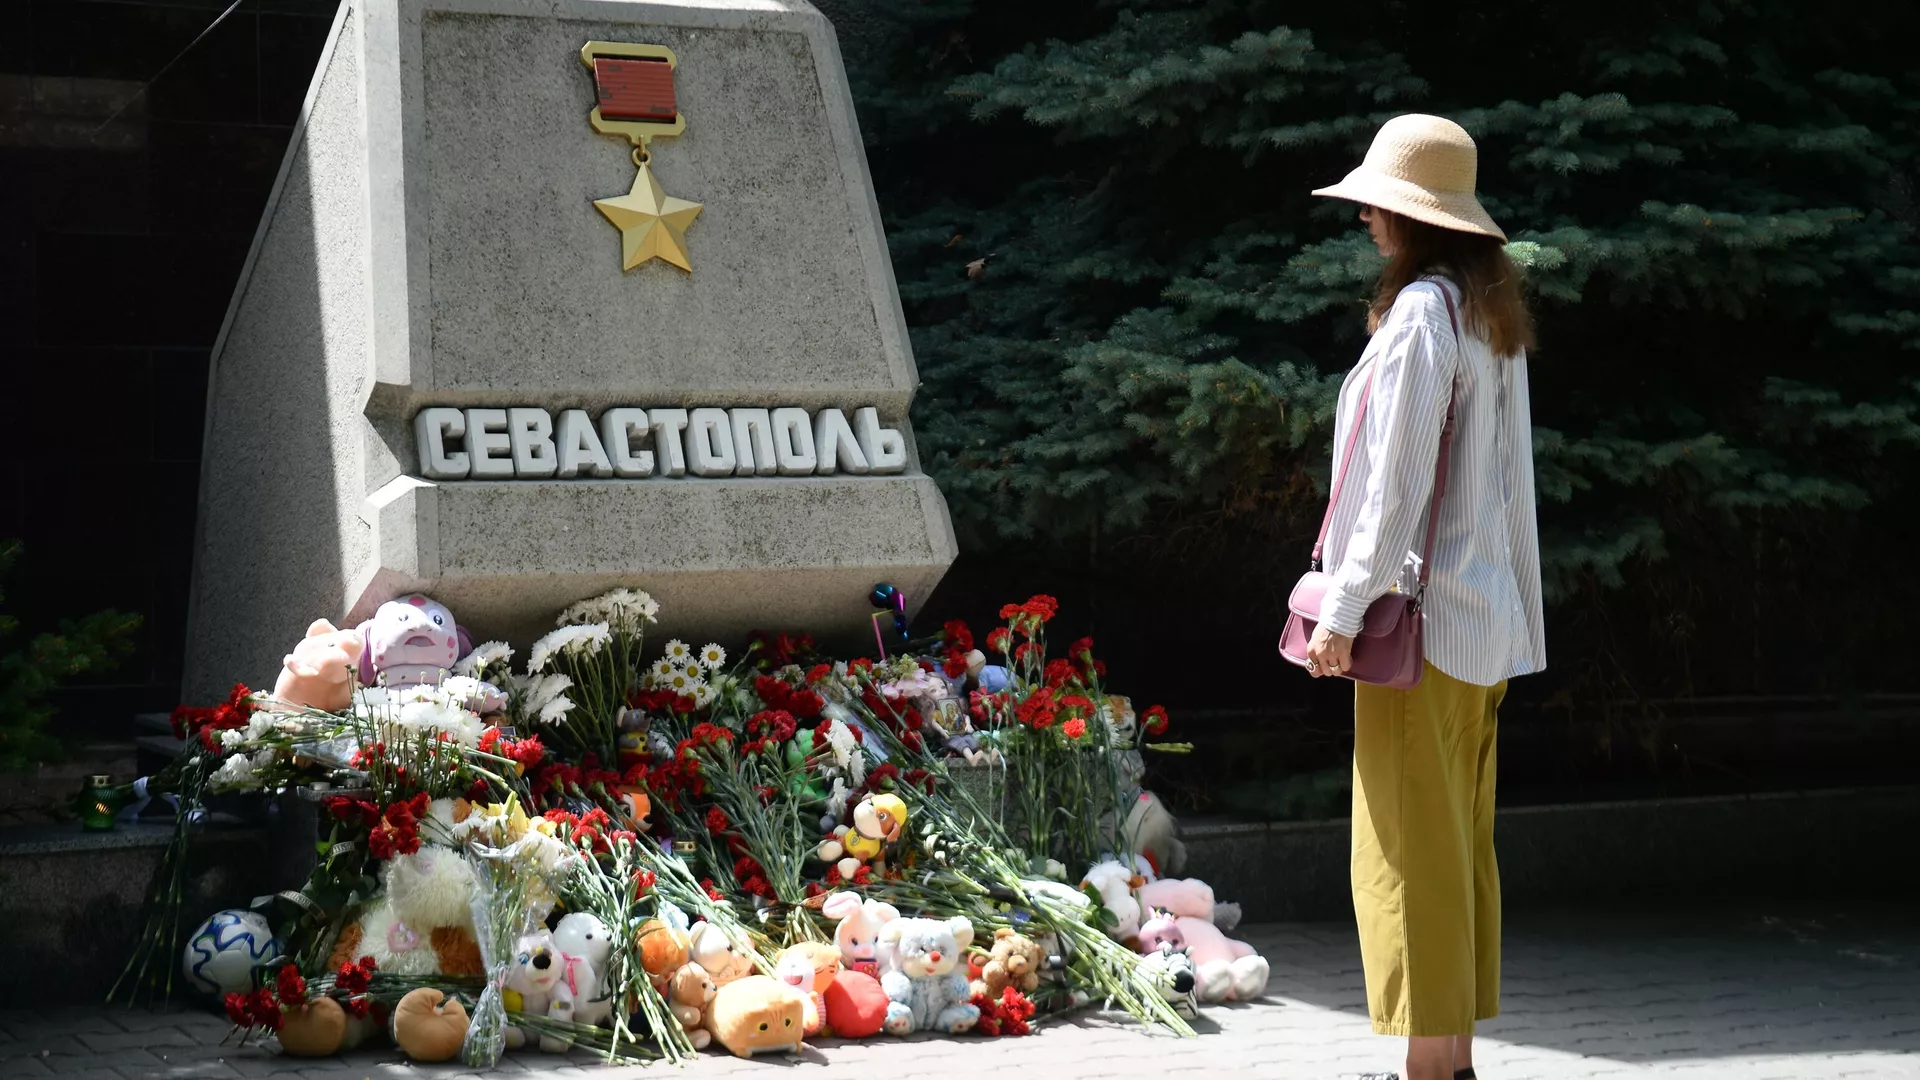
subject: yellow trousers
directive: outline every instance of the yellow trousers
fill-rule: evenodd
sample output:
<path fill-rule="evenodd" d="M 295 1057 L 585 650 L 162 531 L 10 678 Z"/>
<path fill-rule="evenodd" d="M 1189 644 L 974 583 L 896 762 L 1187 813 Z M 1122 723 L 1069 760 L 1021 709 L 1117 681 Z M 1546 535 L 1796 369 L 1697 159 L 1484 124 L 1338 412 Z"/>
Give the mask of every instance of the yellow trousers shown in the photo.
<path fill-rule="evenodd" d="M 1356 683 L 1351 878 L 1370 1014 L 1376 1033 L 1407 1036 L 1471 1035 L 1476 1022 L 1498 1015 L 1500 964 L 1500 888 L 1493 841 L 1497 715 L 1507 684 L 1485 687 L 1463 683 L 1428 665 L 1417 688 L 1403 691 Z"/>

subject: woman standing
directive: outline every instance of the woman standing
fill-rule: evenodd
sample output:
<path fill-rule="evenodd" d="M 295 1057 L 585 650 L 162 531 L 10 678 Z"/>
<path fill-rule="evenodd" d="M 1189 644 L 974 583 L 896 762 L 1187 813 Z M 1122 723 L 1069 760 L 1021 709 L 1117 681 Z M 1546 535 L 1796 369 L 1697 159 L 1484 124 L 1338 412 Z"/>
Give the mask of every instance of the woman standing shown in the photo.
<path fill-rule="evenodd" d="M 1500 894 L 1493 842 L 1497 712 L 1509 678 L 1542 670 L 1545 664 L 1526 357 L 1533 333 L 1506 238 L 1475 197 L 1476 146 L 1463 128 L 1439 117 L 1410 115 L 1384 124 L 1361 166 L 1339 183 L 1313 194 L 1352 200 L 1388 263 L 1369 313 L 1370 342 L 1339 395 L 1335 446 L 1347 449 L 1345 475 L 1331 501 L 1324 554 L 1329 583 L 1307 654 L 1307 668 L 1315 677 L 1341 676 L 1351 669 L 1353 642 L 1369 604 L 1394 589 L 1417 590 L 1419 553 L 1433 533 L 1421 606 L 1426 666 L 1419 685 L 1405 691 L 1356 682 L 1352 884 L 1371 1017 L 1377 1033 L 1408 1036 L 1405 1080 L 1471 1079 L 1474 1023 L 1497 1015 L 1500 971 Z M 1455 421 L 1438 507 L 1431 504 L 1445 420 Z"/>

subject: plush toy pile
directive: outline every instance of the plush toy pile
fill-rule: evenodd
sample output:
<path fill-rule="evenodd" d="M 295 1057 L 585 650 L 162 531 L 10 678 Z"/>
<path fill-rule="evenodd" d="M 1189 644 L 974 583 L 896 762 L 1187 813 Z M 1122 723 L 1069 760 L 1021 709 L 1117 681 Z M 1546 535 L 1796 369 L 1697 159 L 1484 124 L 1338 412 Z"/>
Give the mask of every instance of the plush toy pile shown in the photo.
<path fill-rule="evenodd" d="M 1186 858 L 1172 816 L 1144 784 L 1144 751 L 1164 750 L 1165 713 L 1108 693 L 1089 640 L 1049 659 L 1044 634 L 1057 606 L 1046 596 L 1007 607 L 982 652 L 962 623 L 876 659 L 831 662 L 800 637 L 761 635 L 731 664 L 725 648 L 671 641 L 650 657 L 643 636 L 658 607 L 645 593 L 623 588 L 569 607 L 514 671 L 515 650 L 500 641 L 473 645 L 448 608 L 424 596 L 401 597 L 352 630 L 316 620 L 292 649 L 270 695 L 238 687 L 224 704 L 175 713 L 188 752 L 150 786 L 180 794 L 182 844 L 206 794 L 257 791 L 318 801 L 324 832 L 311 879 L 249 912 L 218 912 L 186 944 L 187 975 L 247 1032 L 274 1032 L 285 1054 L 329 1056 L 382 1032 L 412 1059 L 491 1066 L 503 1052 L 552 1053 L 586 1045 L 614 1059 L 795 1053 L 813 1038 L 1025 1034 L 1038 1014 L 1100 1001 L 1184 1033 L 1199 1004 L 1256 999 L 1266 988 L 1267 962 L 1230 935 L 1239 913 L 1201 881 L 1176 877 Z M 163 892 L 135 963 L 149 973 L 153 955 L 175 956 L 164 873 Z"/>

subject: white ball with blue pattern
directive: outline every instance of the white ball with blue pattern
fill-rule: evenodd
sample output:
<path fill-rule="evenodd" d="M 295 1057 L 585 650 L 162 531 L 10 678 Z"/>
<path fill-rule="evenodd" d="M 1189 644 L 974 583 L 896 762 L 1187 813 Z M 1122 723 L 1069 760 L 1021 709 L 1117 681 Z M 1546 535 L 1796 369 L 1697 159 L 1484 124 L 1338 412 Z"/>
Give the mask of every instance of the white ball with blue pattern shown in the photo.
<path fill-rule="evenodd" d="M 256 911 L 229 909 L 217 912 L 208 918 L 190 938 L 186 945 L 182 960 L 184 976 L 197 990 L 214 995 L 251 991 L 255 987 L 253 971 L 255 965 L 267 962 L 280 953 L 282 947 L 265 918 Z"/>

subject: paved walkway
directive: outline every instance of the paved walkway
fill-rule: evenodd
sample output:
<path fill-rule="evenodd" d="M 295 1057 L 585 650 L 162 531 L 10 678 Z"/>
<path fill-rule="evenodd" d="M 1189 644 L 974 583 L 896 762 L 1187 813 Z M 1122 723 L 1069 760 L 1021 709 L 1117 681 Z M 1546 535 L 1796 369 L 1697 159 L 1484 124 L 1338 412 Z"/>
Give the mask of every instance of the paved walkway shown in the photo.
<path fill-rule="evenodd" d="M 1484 1026 L 1478 1071 L 1490 1080 L 1661 1076 L 1767 1078 L 1920 1077 L 1920 915 L 1818 918 L 1668 918 L 1572 916 L 1521 920 L 1508 928 L 1505 1016 Z M 1196 1041 L 1149 1034 L 1103 1016 L 1082 1015 L 1023 1039 L 882 1041 L 821 1046 L 799 1059 L 706 1057 L 686 1074 L 697 1078 L 794 1073 L 836 1078 L 971 1078 L 995 1074 L 1057 1080 L 1115 1077 L 1340 1077 L 1394 1065 L 1396 1041 L 1370 1035 L 1351 927 L 1265 926 L 1245 933 L 1274 963 L 1268 1002 L 1208 1010 Z M 105 1079 L 270 1077 L 306 1080 L 393 1080 L 468 1076 L 455 1066 L 415 1067 L 389 1048 L 329 1061 L 287 1059 L 260 1048 L 219 1048 L 225 1020 L 201 1013 L 78 1009 L 0 1013 L 0 1078 L 79 1077 Z M 605 1068 L 590 1061 L 522 1053 L 503 1060 L 499 1074 L 625 1080 L 666 1069 Z"/>

